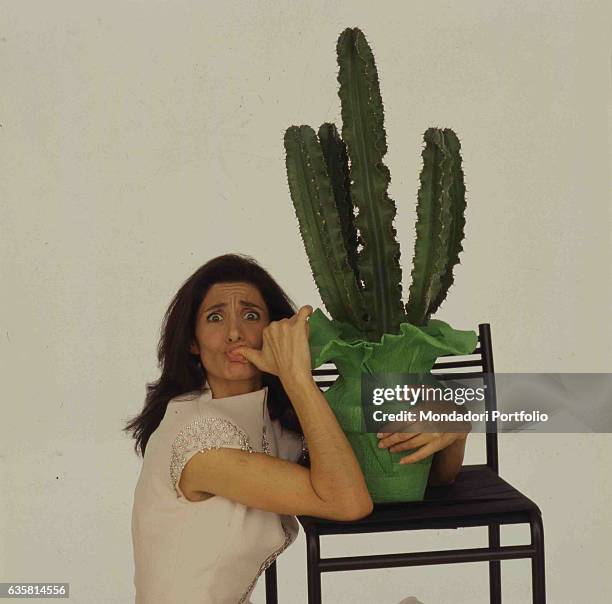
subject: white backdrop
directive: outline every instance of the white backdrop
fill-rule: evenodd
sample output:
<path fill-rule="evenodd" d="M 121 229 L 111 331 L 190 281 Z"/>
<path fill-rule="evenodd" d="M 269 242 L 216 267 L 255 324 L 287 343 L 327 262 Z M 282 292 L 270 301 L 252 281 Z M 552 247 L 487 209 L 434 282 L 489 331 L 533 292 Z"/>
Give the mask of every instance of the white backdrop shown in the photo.
<path fill-rule="evenodd" d="M 451 127 L 460 136 L 468 196 L 466 238 L 454 285 L 437 316 L 460 330 L 491 322 L 497 371 L 605 372 L 611 366 L 610 201 L 610 8 L 602 1 L 331 2 L 89 2 L 2 1 L 0 31 L 1 249 L 3 394 L 1 432 L 0 580 L 70 581 L 73 601 L 88 604 L 133 602 L 130 512 L 140 461 L 121 427 L 142 408 L 145 382 L 156 378 L 155 350 L 163 313 L 184 278 L 213 255 L 234 251 L 252 255 L 276 277 L 297 304 L 321 305 L 298 233 L 285 175 L 283 133 L 290 124 L 340 123 L 335 44 L 345 27 L 361 27 L 374 51 L 384 100 L 392 197 L 397 203 L 405 295 L 409 286 L 422 136 L 429 126 Z M 609 474 L 611 435 L 528 435 L 500 436 L 501 473 L 540 505 L 545 521 L 548 600 L 556 604 L 602 603 L 612 557 L 612 489 Z M 325 574 L 322 589 L 325 602 L 393 604 L 412 593 L 428 604 L 487 602 L 487 565 L 477 564 Z M 484 545 L 484 529 L 323 539 L 323 556 Z M 279 560 L 280 597 L 282 602 L 306 602 L 304 539 L 303 535 Z M 530 602 L 530 562 L 503 562 L 504 603 Z M 482 437 L 470 436 L 466 462 L 482 461 Z M 528 539 L 528 531 L 515 527 L 501 533 L 506 545 Z M 264 603 L 264 581 L 259 582 L 253 601 Z"/>

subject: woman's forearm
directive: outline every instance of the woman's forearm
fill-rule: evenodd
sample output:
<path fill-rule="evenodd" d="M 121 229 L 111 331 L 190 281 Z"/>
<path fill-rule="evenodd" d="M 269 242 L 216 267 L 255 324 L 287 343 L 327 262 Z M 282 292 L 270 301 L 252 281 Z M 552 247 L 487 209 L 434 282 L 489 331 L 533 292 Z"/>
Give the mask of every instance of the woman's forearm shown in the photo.
<path fill-rule="evenodd" d="M 464 457 L 466 438 L 462 437 L 456 440 L 449 446 L 435 453 L 433 459 L 430 474 L 429 484 L 433 486 L 448 484 L 454 481 L 462 466 Z"/>
<path fill-rule="evenodd" d="M 292 376 L 281 380 L 286 391 L 295 409 L 308 443 L 311 481 L 314 490 L 321 499 L 327 502 L 337 502 L 340 507 L 355 506 L 361 509 L 371 507 L 371 499 L 361 470 L 350 445 L 327 402 L 310 374 L 306 376 Z"/>

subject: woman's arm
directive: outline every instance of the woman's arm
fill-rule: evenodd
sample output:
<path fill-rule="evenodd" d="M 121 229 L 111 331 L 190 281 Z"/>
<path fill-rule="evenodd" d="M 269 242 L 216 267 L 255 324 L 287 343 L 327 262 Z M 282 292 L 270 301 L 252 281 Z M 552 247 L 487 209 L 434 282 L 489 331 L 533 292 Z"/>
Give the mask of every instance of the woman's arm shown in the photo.
<path fill-rule="evenodd" d="M 235 351 L 262 371 L 277 374 L 295 409 L 309 446 L 310 468 L 266 455 L 228 448 L 202 451 L 194 455 L 183 468 L 179 486 L 188 498 L 193 494 L 198 501 L 202 494 L 220 495 L 248 506 L 283 514 L 308 515 L 341 520 L 353 520 L 369 514 L 373 506 L 363 475 L 350 445 L 322 393 L 312 378 L 307 319 L 313 308 L 305 305 L 293 318 L 272 322 L 264 330 L 262 351 L 240 346 Z"/>
<path fill-rule="evenodd" d="M 179 484 L 188 499 L 199 502 L 204 494 L 218 495 L 251 507 L 282 514 L 314 516 L 338 520 L 354 520 L 370 514 L 373 505 L 360 468 L 348 442 L 327 402 L 310 375 L 308 379 L 297 377 L 282 382 L 295 408 L 309 444 L 311 469 L 266 454 L 252 453 L 230 448 L 213 449 L 198 453 L 191 458 L 184 467 Z"/>
<path fill-rule="evenodd" d="M 308 443 L 310 465 L 309 472 L 313 488 L 320 499 L 331 502 L 341 500 L 341 507 L 350 506 L 351 501 L 357 504 L 358 510 L 365 511 L 365 515 L 370 513 L 373 505 L 363 475 L 352 448 L 323 395 L 310 374 L 301 379 L 296 376 L 282 383 L 293 404 Z M 310 401 L 302 405 L 301 401 Z"/>
<path fill-rule="evenodd" d="M 400 459 L 400 464 L 413 463 L 421 460 L 433 454 L 433 458 L 430 472 L 429 485 L 436 486 L 452 483 L 461 470 L 463 462 L 466 442 L 471 426 L 471 422 L 462 422 L 463 432 L 451 432 L 379 433 L 379 447 L 388 448 L 392 452 L 399 452 L 414 449 L 418 450 Z"/>
<path fill-rule="evenodd" d="M 464 436 L 460 437 L 445 448 L 435 453 L 433 459 L 430 472 L 429 483 L 432 486 L 438 486 L 452 483 L 461 470 L 463 462 L 467 434 Z"/>

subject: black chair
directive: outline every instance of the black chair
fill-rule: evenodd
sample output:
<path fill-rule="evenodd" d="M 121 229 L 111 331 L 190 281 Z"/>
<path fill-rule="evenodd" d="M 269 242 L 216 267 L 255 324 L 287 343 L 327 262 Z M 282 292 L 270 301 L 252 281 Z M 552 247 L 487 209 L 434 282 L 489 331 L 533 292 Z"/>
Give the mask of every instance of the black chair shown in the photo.
<path fill-rule="evenodd" d="M 501 604 L 501 560 L 530 558 L 532 571 L 532 599 L 534 604 L 545 604 L 545 578 L 544 539 L 541 512 L 536 504 L 498 475 L 498 445 L 496 425 L 489 421 L 486 437 L 486 465 L 465 465 L 452 485 L 427 487 L 423 502 L 376 504 L 372 514 L 356 522 L 340 522 L 305 516 L 297 517 L 306 534 L 307 549 L 308 604 L 321 603 L 321 573 L 327 572 L 468 562 L 488 561 L 490 603 Z M 453 529 L 477 526 L 488 526 L 488 547 L 395 554 L 320 558 L 320 536 L 326 535 L 349 534 L 431 529 Z M 453 354 L 442 358 L 451 362 L 436 362 L 433 374 L 441 379 L 482 378 L 486 384 L 485 407 L 489 412 L 489 418 L 496 407 L 495 381 L 490 331 L 490 324 L 479 324 L 479 345 L 470 356 L 479 355 L 475 360 L 453 361 Z M 526 545 L 500 546 L 500 525 L 505 524 L 518 524 L 529 523 L 531 543 Z M 266 570 L 266 604 L 277 604 L 276 563 Z M 332 385 L 338 374 L 336 370 L 318 368 L 312 372 L 321 390 Z M 480 370 L 465 372 L 466 367 Z M 456 368 L 462 371 L 447 372 Z"/>

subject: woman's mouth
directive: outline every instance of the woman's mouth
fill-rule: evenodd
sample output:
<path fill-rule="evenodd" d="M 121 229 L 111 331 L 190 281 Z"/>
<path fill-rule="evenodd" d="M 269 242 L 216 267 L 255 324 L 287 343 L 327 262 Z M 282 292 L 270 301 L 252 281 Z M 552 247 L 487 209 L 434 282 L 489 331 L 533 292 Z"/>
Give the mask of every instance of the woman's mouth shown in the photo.
<path fill-rule="evenodd" d="M 226 356 L 229 361 L 233 363 L 235 363 L 248 364 L 248 361 L 242 356 L 236 353 L 226 352 Z"/>

